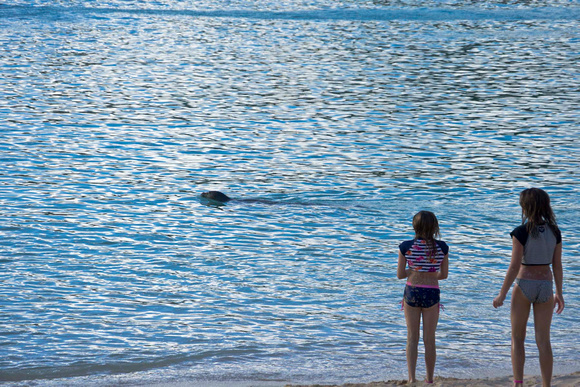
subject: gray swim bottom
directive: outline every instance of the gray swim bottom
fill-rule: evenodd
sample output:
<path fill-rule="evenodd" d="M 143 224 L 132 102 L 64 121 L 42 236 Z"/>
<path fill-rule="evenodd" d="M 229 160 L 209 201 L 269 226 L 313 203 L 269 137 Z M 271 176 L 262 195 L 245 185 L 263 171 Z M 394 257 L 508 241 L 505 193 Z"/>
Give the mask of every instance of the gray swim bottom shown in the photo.
<path fill-rule="evenodd" d="M 553 297 L 552 280 L 540 280 L 522 279 L 516 278 L 515 282 L 520 288 L 527 299 L 532 303 L 543 303 L 549 301 Z"/>

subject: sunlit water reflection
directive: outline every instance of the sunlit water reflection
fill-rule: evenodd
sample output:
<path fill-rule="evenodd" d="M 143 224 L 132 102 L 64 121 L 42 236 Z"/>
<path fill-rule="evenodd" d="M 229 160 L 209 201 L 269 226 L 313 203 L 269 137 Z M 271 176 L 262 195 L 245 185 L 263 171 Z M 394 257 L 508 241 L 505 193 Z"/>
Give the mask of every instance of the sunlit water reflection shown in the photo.
<path fill-rule="evenodd" d="M 553 337 L 556 371 L 578 370 L 580 358 L 578 239 L 578 141 L 580 122 L 579 9 L 567 2 L 536 3 L 515 1 L 503 6 L 488 2 L 363 2 L 192 3 L 99 1 L 89 6 L 75 1 L 0 6 L 0 155 L 1 266 L 0 381 L 41 380 L 43 384 L 60 384 L 47 378 L 82 377 L 83 383 L 152 383 L 169 380 L 246 380 L 346 382 L 405 377 L 405 325 L 398 305 L 404 284 L 395 278 L 397 243 L 412 236 L 411 216 L 420 209 L 434 210 L 441 220 L 443 239 L 450 243 L 450 276 L 442 288 L 445 307 L 439 326 L 438 373 L 445 376 L 488 376 L 509 373 L 509 309 L 492 310 L 491 301 L 500 286 L 509 258 L 509 231 L 520 222 L 517 194 L 524 187 L 541 186 L 551 194 L 564 238 L 566 312 L 554 318 Z M 237 199 L 221 207 L 201 202 L 199 192 L 216 188 Z M 537 367 L 537 351 L 530 340 L 528 353 L 530 373 Z"/>

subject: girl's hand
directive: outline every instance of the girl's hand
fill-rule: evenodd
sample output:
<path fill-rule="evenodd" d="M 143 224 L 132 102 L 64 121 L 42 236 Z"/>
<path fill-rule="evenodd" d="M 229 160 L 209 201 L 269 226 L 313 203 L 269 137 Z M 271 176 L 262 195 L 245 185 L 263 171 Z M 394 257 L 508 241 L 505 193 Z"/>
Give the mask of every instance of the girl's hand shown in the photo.
<path fill-rule="evenodd" d="M 494 308 L 497 308 L 503 305 L 504 301 L 506 297 L 507 296 L 499 294 L 493 301 L 493 304 Z"/>
<path fill-rule="evenodd" d="M 556 308 L 556 312 L 557 314 L 561 314 L 564 309 L 565 305 L 563 297 L 561 294 L 556 294 L 554 297 L 554 308 Z"/>

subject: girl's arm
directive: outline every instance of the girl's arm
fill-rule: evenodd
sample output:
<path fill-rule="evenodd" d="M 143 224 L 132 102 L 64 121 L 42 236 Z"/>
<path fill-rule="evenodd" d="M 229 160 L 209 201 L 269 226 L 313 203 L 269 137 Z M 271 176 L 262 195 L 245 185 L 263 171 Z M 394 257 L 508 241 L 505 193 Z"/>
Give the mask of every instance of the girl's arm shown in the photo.
<path fill-rule="evenodd" d="M 448 278 L 448 254 L 445 255 L 440 267 L 440 271 L 437 274 L 437 279 L 440 280 L 444 280 Z"/>
<path fill-rule="evenodd" d="M 556 310 L 556 313 L 560 314 L 563 310 L 565 306 L 563 296 L 563 276 L 562 259 L 561 261 L 562 253 L 562 244 L 558 243 L 555 248 L 552 262 L 552 266 L 556 291 L 554 298 Z"/>
<path fill-rule="evenodd" d="M 493 306 L 496 308 L 502 306 L 508 292 L 517 276 L 521 266 L 521 261 L 523 254 L 524 248 L 522 244 L 517 240 L 514 236 L 512 239 L 512 252 L 511 261 L 509 266 L 501 289 L 497 297 L 493 301 Z"/>
<path fill-rule="evenodd" d="M 402 254 L 400 250 L 399 249 L 398 263 L 397 274 L 397 278 L 402 279 L 406 278 L 408 277 L 411 270 L 412 269 L 406 269 L 406 259 L 404 255 Z"/>

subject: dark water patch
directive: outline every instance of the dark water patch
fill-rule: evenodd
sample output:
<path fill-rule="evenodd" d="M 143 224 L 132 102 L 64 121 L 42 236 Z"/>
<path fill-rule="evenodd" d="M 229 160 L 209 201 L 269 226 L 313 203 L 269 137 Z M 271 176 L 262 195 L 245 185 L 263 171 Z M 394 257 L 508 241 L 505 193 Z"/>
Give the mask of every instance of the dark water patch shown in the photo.
<path fill-rule="evenodd" d="M 0 18 L 23 18 L 36 17 L 62 19 L 76 15 L 94 17 L 112 15 L 127 15 L 145 17 L 159 16 L 163 17 L 170 16 L 200 18 L 224 18 L 247 19 L 310 21 L 392 21 L 396 20 L 419 21 L 481 21 L 490 20 L 501 21 L 546 20 L 580 20 L 580 7 L 568 7 L 564 8 L 550 7 L 482 9 L 483 8 L 432 8 L 428 7 L 414 8 L 384 8 L 332 9 L 293 11 L 226 10 L 146 9 L 130 8 L 72 7 L 14 6 L 6 5 L 0 5 Z"/>

